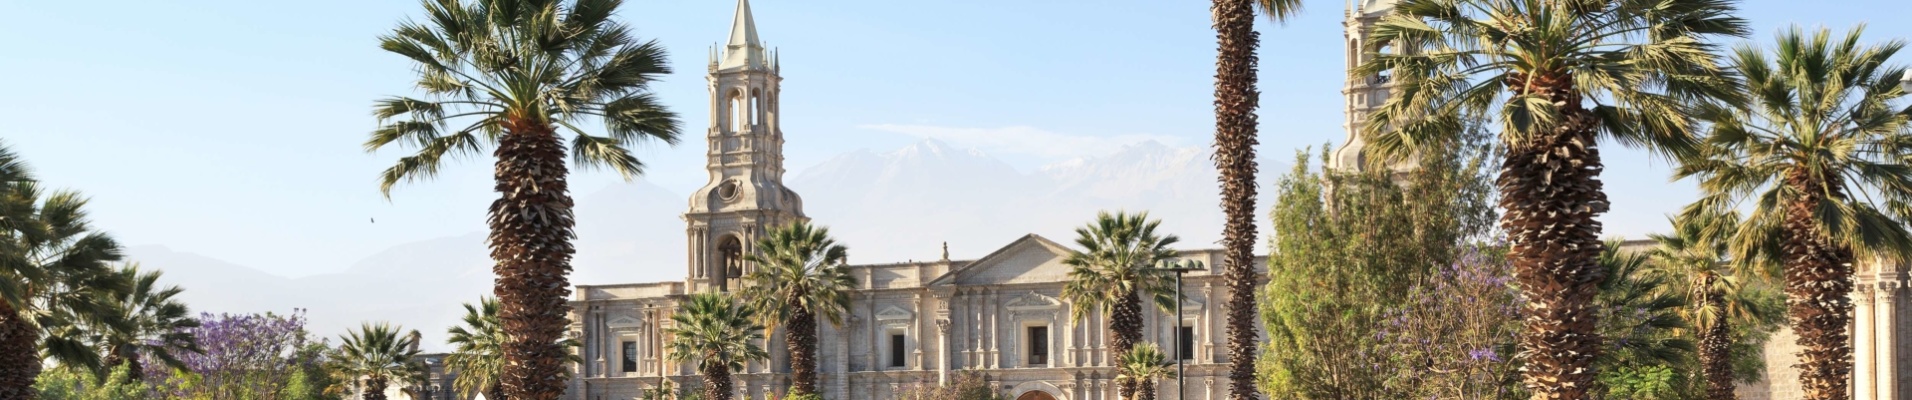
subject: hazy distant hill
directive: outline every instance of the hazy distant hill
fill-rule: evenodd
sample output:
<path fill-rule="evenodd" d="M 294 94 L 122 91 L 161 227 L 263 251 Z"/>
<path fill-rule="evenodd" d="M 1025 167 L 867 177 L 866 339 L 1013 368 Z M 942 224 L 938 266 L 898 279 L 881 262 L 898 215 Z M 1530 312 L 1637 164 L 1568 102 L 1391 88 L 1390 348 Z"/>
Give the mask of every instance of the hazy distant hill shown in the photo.
<path fill-rule="evenodd" d="M 1221 223 L 1214 169 L 1207 148 L 1174 148 L 1151 142 L 1130 145 L 1110 155 L 1068 161 L 1025 172 L 974 149 L 958 149 L 938 141 L 926 140 L 889 152 L 861 150 L 840 155 L 789 178 L 787 183 L 805 198 L 806 213 L 849 245 L 854 264 L 935 259 L 946 240 L 954 258 L 977 258 L 1032 231 L 1064 242 L 1073 238 L 1072 229 L 1090 220 L 1098 209 L 1147 210 L 1164 221 L 1164 231 L 1182 236 L 1185 248 L 1215 247 Z M 400 244 L 357 262 L 343 272 L 295 278 L 282 277 L 200 255 L 172 251 L 159 245 L 128 248 L 129 258 L 166 271 L 166 280 L 187 288 L 185 299 L 197 310 L 216 312 L 283 312 L 306 307 L 315 332 L 331 338 L 365 320 L 387 320 L 420 330 L 428 340 L 427 350 L 442 350 L 443 332 L 463 314 L 459 304 L 490 294 L 491 267 L 483 231 Z M 574 283 L 599 284 L 680 280 L 685 274 L 686 241 L 680 213 L 686 208 L 687 196 L 643 181 L 619 183 L 579 194 Z M 1267 189 L 1289 164 L 1263 160 L 1262 186 Z M 1273 193 L 1263 193 L 1260 210 L 1266 210 Z"/>

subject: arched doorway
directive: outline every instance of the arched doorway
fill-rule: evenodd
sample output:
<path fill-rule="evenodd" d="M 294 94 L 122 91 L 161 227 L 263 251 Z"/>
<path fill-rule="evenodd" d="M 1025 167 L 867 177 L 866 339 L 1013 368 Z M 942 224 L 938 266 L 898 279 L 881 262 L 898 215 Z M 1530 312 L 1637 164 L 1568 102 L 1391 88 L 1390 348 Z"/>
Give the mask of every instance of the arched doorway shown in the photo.
<path fill-rule="evenodd" d="M 1026 392 L 1015 399 L 1017 400 L 1056 400 L 1056 398 L 1046 392 L 1038 390 L 1031 390 L 1033 391 Z"/>

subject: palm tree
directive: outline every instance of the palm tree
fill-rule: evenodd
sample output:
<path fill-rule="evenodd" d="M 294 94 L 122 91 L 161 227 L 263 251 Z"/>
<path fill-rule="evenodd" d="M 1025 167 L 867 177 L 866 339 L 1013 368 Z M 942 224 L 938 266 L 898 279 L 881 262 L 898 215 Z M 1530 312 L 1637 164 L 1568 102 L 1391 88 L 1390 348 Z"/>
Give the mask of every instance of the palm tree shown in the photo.
<path fill-rule="evenodd" d="M 1079 322 L 1092 312 L 1101 311 L 1107 315 L 1110 354 L 1128 354 L 1141 339 L 1143 328 L 1143 295 L 1166 310 L 1174 304 L 1173 274 L 1158 265 L 1176 257 L 1176 252 L 1169 247 L 1180 240 L 1176 235 L 1159 236 L 1155 232 L 1161 220 L 1150 220 L 1146 212 L 1130 214 L 1121 211 L 1114 214 L 1099 212 L 1095 221 L 1077 229 L 1077 244 L 1082 250 L 1071 249 L 1063 263 L 1072 267 L 1061 294 L 1071 305 L 1071 318 Z M 1132 399 L 1138 388 L 1134 382 L 1118 382 L 1119 396 Z"/>
<path fill-rule="evenodd" d="M 200 322 L 192 317 L 189 308 L 176 297 L 184 291 L 178 286 L 160 287 L 157 282 L 162 274 L 159 270 L 141 271 L 136 264 L 127 264 L 116 271 L 116 278 L 131 289 L 112 295 L 105 317 L 124 329 L 113 329 L 109 326 L 103 326 L 96 330 L 98 345 L 105 357 L 104 367 L 108 370 L 128 364 L 127 381 L 136 381 L 144 378 L 142 358 L 149 357 L 175 370 L 186 369 L 185 364 L 174 355 L 178 352 L 202 352 L 194 335 L 188 330 L 200 326 Z"/>
<path fill-rule="evenodd" d="M 1164 356 L 1154 342 L 1143 342 L 1135 345 L 1127 352 L 1122 354 L 1119 359 L 1117 380 L 1137 386 L 1135 396 L 1130 398 L 1142 400 L 1153 400 L 1157 397 L 1156 380 L 1175 378 L 1176 373 L 1171 364 L 1164 361 Z"/>
<path fill-rule="evenodd" d="M 71 366 L 102 372 L 99 351 L 88 342 L 90 326 L 103 326 L 110 329 L 126 329 L 106 318 L 110 294 L 125 290 L 125 283 L 117 280 L 109 263 L 121 260 L 120 245 L 107 234 L 92 230 L 84 207 L 87 201 L 74 191 L 44 192 L 33 179 L 25 163 L 2 144 L 0 147 L 0 193 L 0 399 L 34 399 L 38 394 L 32 387 L 47 359 Z"/>
<path fill-rule="evenodd" d="M 507 338 L 498 314 L 499 304 L 494 298 L 481 297 L 478 305 L 464 304 L 467 313 L 462 319 L 463 325 L 449 328 L 447 342 L 454 346 L 454 351 L 445 357 L 446 368 L 457 374 L 453 386 L 464 398 L 481 392 L 489 399 L 501 399 L 505 398 L 498 378 L 506 361 L 503 355 L 502 347 Z M 560 345 L 567 349 L 574 349 L 582 344 L 575 338 L 567 337 L 560 340 Z M 567 360 L 574 365 L 582 363 L 582 358 L 575 352 L 567 351 Z M 567 369 L 562 372 L 567 379 L 572 376 L 572 370 Z"/>
<path fill-rule="evenodd" d="M 1258 142 L 1256 111 L 1260 94 L 1256 87 L 1258 34 L 1254 31 L 1255 7 L 1275 21 L 1283 21 L 1300 13 L 1300 0 L 1214 0 L 1211 7 L 1214 28 L 1217 34 L 1217 54 L 1214 97 L 1216 128 L 1213 159 L 1216 164 L 1225 220 L 1222 242 L 1224 249 L 1222 265 L 1229 296 L 1225 306 L 1230 368 L 1230 399 L 1251 400 L 1258 396 L 1254 381 L 1258 339 L 1255 292 L 1259 282 L 1255 270 L 1253 250 L 1256 243 L 1256 219 L 1262 217 L 1255 212 L 1257 162 L 1254 147 Z"/>
<path fill-rule="evenodd" d="M 1605 344 L 1593 365 L 1600 374 L 1614 373 L 1626 367 L 1634 367 L 1679 365 L 1690 359 L 1695 350 L 1692 340 L 1676 333 L 1688 327 L 1680 315 L 1688 301 L 1683 293 L 1668 289 L 1676 284 L 1677 279 L 1652 266 L 1648 254 L 1622 250 L 1620 242 L 1609 242 L 1596 262 L 1607 272 L 1599 284 L 1591 306 L 1597 322 L 1595 331 Z"/>
<path fill-rule="evenodd" d="M 1691 298 L 1686 318 L 1693 327 L 1698 345 L 1699 376 L 1704 380 L 1704 397 L 1709 400 L 1735 400 L 1731 350 L 1734 344 L 1733 329 L 1737 323 L 1757 323 L 1774 319 L 1778 310 L 1768 310 L 1764 302 L 1758 301 L 1758 286 L 1748 285 L 1745 277 L 1758 275 L 1743 261 L 1729 258 L 1729 239 L 1724 234 L 1736 230 L 1739 223 L 1738 213 L 1710 210 L 1691 217 L 1669 219 L 1675 231 L 1671 234 L 1649 234 L 1657 246 L 1648 252 L 1657 267 L 1674 277 L 1675 292 L 1683 293 Z"/>
<path fill-rule="evenodd" d="M 494 298 L 480 298 L 479 305 L 463 304 L 468 313 L 462 319 L 463 325 L 449 328 L 447 342 L 456 349 L 444 359 L 446 369 L 457 374 L 453 386 L 461 397 L 470 397 L 477 393 L 483 393 L 487 399 L 506 399 L 498 380 L 505 361 L 501 349 L 507 339 L 502 325 L 498 317 L 498 303 Z"/>
<path fill-rule="evenodd" d="M 840 325 L 849 302 L 849 293 L 857 284 L 844 267 L 847 251 L 846 247 L 836 244 L 825 227 L 813 226 L 804 221 L 799 221 L 774 228 L 756 244 L 756 251 L 745 259 L 757 268 L 744 276 L 749 285 L 742 292 L 742 297 L 767 325 L 781 324 L 786 330 L 785 337 L 792 377 L 791 395 L 816 393 L 816 374 L 817 319 L 821 317 L 834 325 Z"/>
<path fill-rule="evenodd" d="M 415 329 L 403 336 L 399 336 L 399 328 L 383 322 L 363 324 L 360 329 L 341 336 L 342 342 L 330 359 L 336 379 L 360 389 L 362 400 L 386 400 L 385 390 L 395 381 L 401 384 L 423 380 L 424 366 L 414 358 L 418 355 L 418 333 Z"/>
<path fill-rule="evenodd" d="M 664 329 L 664 333 L 672 339 L 667 345 L 667 359 L 676 362 L 697 361 L 697 368 L 704 380 L 703 400 L 729 400 L 733 391 L 731 372 L 741 370 L 746 362 L 767 359 L 769 355 L 755 343 L 764 339 L 763 327 L 756 322 L 750 308 L 741 306 L 734 298 L 718 293 L 693 294 L 682 309 L 671 317 L 675 324 Z"/>
<path fill-rule="evenodd" d="M 1772 57 L 1754 46 L 1739 46 L 1733 54 L 1734 67 L 1746 83 L 1731 101 L 1705 107 L 1697 114 L 1711 125 L 1707 151 L 1676 170 L 1677 177 L 1699 177 L 1702 196 L 1685 214 L 1741 208 L 1742 202 L 1752 202 L 1746 221 L 1733 232 L 1734 257 L 1763 260 L 1781 267 L 1791 323 L 1803 351 L 1799 355 L 1800 386 L 1809 400 L 1847 399 L 1852 355 L 1847 329 L 1852 321 L 1853 262 L 1859 259 L 1902 259 L 1912 243 L 1903 224 L 1912 214 L 1905 203 L 1912 198 L 1912 171 L 1904 157 L 1912 148 L 1912 111 L 1894 103 L 1908 96 L 1897 80 L 1906 69 L 1885 64 L 1905 43 L 1897 40 L 1874 46 L 1859 44 L 1862 27 L 1838 39 L 1824 28 L 1810 35 L 1795 27 L 1780 34 Z"/>
<path fill-rule="evenodd" d="M 1363 131 L 1377 162 L 1400 161 L 1453 144 L 1464 130 L 1463 121 L 1497 118 L 1502 122 L 1498 147 L 1503 150 L 1498 183 L 1501 227 L 1506 232 L 1519 286 L 1528 300 L 1519 347 L 1525 358 L 1524 383 L 1538 399 L 1585 399 L 1593 383 L 1600 342 L 1590 304 L 1604 273 L 1596 260 L 1603 250 L 1599 217 L 1609 206 L 1598 176 L 1603 168 L 1597 143 L 1601 138 L 1672 155 L 1689 154 L 1695 146 L 1685 108 L 1695 99 L 1725 96 L 1733 82 L 1716 65 L 1715 47 L 1706 40 L 1717 35 L 1743 35 L 1747 30 L 1729 0 L 1402 0 L 1374 28 L 1364 51 L 1374 54 L 1353 73 L 1363 76 L 1389 74 L 1395 85 L 1387 102 L 1369 117 Z"/>
<path fill-rule="evenodd" d="M 631 36 L 631 27 L 609 20 L 621 0 L 425 0 L 427 23 L 405 22 L 380 39 L 382 48 L 414 61 L 425 98 L 394 97 L 378 101 L 373 110 L 381 125 L 363 146 L 370 152 L 390 145 L 417 151 L 383 172 L 381 190 L 388 196 L 395 183 L 432 178 L 448 158 L 482 154 L 485 145 L 495 145 L 494 189 L 501 197 L 489 208 L 489 244 L 496 274 L 494 293 L 500 300 L 501 319 L 510 339 L 502 345 L 507 361 L 500 379 L 506 394 L 513 399 L 550 400 L 563 394 L 566 350 L 557 345 L 567 325 L 570 261 L 573 251 L 573 202 L 568 192 L 564 131 L 571 131 L 570 158 L 584 168 L 607 167 L 630 180 L 641 173 L 643 165 L 626 147 L 650 139 L 676 144 L 680 122 L 649 90 L 648 84 L 670 72 L 664 49 L 654 41 L 640 42 Z M 605 136 L 589 134 L 580 125 L 593 116 L 603 122 Z"/>

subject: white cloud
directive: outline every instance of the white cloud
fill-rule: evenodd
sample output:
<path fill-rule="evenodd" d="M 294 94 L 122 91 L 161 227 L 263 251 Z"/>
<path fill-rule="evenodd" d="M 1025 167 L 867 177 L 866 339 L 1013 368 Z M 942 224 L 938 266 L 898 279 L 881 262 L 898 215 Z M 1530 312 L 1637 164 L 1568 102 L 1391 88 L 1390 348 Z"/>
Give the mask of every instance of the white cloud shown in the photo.
<path fill-rule="evenodd" d="M 1073 135 L 1048 131 L 1028 126 L 1014 126 L 995 128 L 972 128 L 893 124 L 870 124 L 857 126 L 859 128 L 939 140 L 961 147 L 974 147 L 991 153 L 1028 155 L 1051 160 L 1061 160 L 1110 154 L 1126 145 L 1150 141 L 1155 141 L 1167 146 L 1179 146 L 1183 139 L 1171 136 L 1134 134 L 1103 136 Z"/>

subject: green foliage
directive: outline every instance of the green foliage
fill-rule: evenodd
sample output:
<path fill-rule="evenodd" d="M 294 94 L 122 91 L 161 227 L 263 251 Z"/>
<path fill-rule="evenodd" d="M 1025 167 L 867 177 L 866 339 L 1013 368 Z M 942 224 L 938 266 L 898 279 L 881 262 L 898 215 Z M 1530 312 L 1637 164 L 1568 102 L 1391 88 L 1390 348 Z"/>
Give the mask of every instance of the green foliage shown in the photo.
<path fill-rule="evenodd" d="M 824 400 L 824 397 L 818 394 L 812 393 L 807 393 L 803 394 L 799 394 L 787 397 L 785 400 Z"/>
<path fill-rule="evenodd" d="M 939 386 L 932 382 L 905 387 L 894 394 L 894 400 L 1008 400 L 1007 395 L 1000 393 L 989 385 L 980 372 L 971 370 L 954 372 L 948 386 Z"/>
<path fill-rule="evenodd" d="M 42 400 L 139 400 L 160 398 L 148 383 L 130 378 L 130 367 L 123 365 L 113 369 L 105 380 L 96 380 L 94 374 L 84 371 L 77 371 L 71 368 L 49 368 L 39 376 L 35 386 Z"/>
<path fill-rule="evenodd" d="M 742 306 L 734 297 L 720 293 L 701 293 L 692 295 L 682 309 L 670 317 L 675 324 L 664 329 L 665 334 L 673 339 L 666 344 L 668 361 L 697 362 L 699 372 L 711 368 L 720 368 L 740 372 L 747 362 L 767 359 L 768 353 L 755 343 L 764 339 L 763 327 L 756 323 L 752 308 Z"/>
<path fill-rule="evenodd" d="M 1608 389 L 1605 400 L 1674 400 L 1686 398 L 1680 388 L 1691 385 L 1685 382 L 1685 375 L 1666 365 L 1647 365 L 1643 366 L 1628 366 L 1603 371 L 1599 376 L 1599 382 Z"/>
<path fill-rule="evenodd" d="M 1261 295 L 1260 309 L 1270 339 L 1258 364 L 1260 386 L 1273 398 L 1320 399 L 1389 399 L 1401 397 L 1404 388 L 1389 386 L 1391 353 L 1380 351 L 1382 337 L 1378 333 L 1382 315 L 1399 308 L 1412 288 L 1437 268 L 1452 263 L 1457 248 L 1467 241 L 1485 236 L 1493 220 L 1485 168 L 1489 153 L 1482 146 L 1426 155 L 1415 170 L 1399 175 L 1389 172 L 1349 173 L 1331 170 L 1313 174 L 1306 152 L 1299 154 L 1294 171 L 1280 180 L 1272 224 L 1276 233 L 1270 263 L 1270 281 Z"/>

